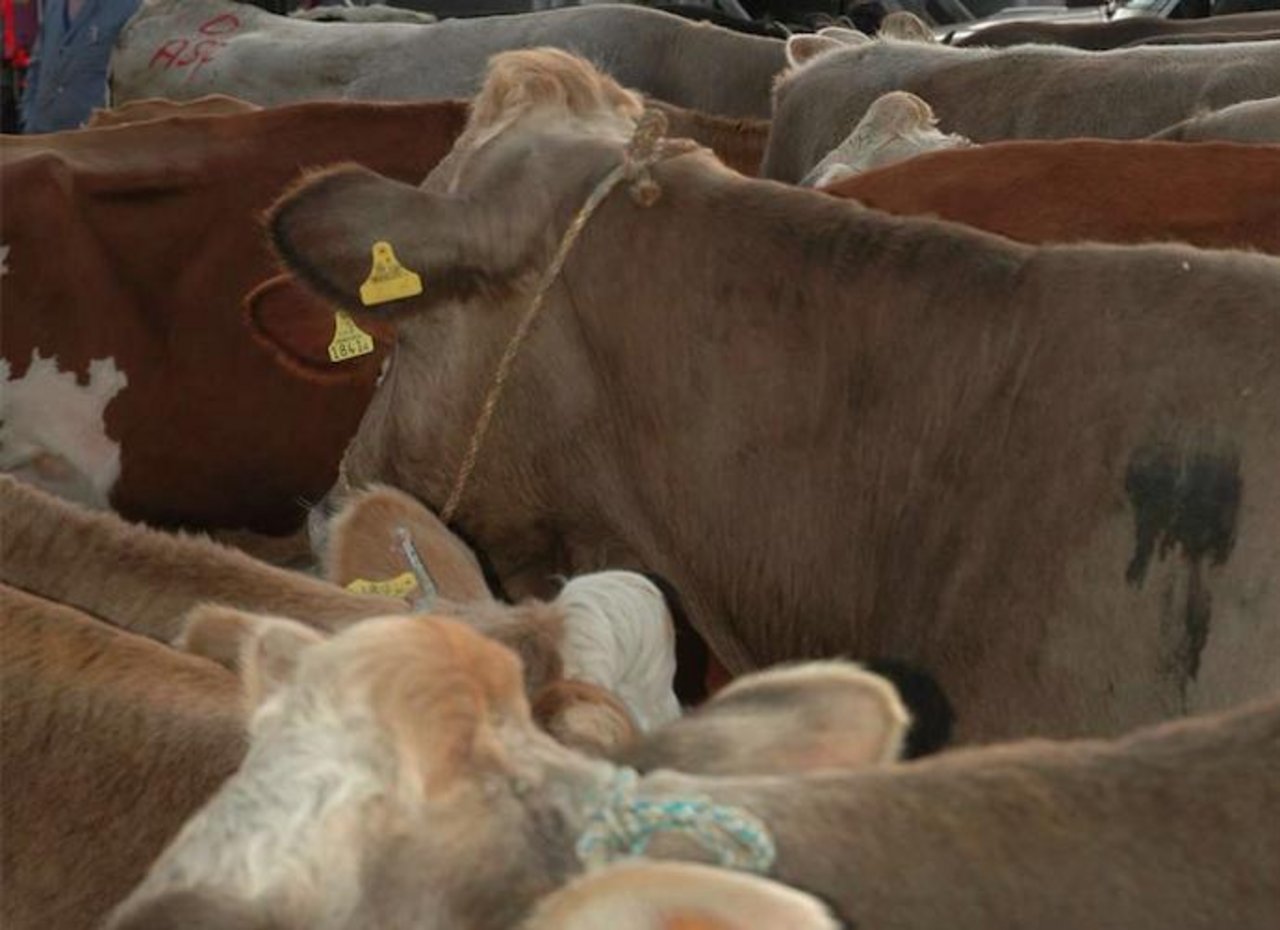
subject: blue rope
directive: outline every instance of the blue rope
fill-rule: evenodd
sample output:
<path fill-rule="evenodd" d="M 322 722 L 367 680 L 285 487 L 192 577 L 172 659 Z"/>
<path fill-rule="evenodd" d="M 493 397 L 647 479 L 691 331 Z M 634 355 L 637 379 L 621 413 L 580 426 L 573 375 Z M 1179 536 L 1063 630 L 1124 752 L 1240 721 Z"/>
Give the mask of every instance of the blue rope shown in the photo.
<path fill-rule="evenodd" d="M 591 815 L 575 847 L 580 862 L 587 868 L 603 866 L 619 859 L 644 855 L 654 836 L 663 833 L 679 833 L 690 837 L 716 856 L 721 867 L 766 874 L 776 859 L 775 844 L 766 826 L 756 817 L 741 809 L 717 804 L 702 796 L 645 799 L 634 797 L 639 775 L 632 769 L 620 769 L 614 777 L 608 797 Z"/>

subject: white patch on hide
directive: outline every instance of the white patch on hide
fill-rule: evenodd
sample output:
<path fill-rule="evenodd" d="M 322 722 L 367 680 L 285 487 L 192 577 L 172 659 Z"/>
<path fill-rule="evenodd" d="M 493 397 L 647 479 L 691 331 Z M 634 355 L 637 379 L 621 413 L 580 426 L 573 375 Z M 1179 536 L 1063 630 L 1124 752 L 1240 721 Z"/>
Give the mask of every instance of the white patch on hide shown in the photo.
<path fill-rule="evenodd" d="M 679 717 L 682 712 L 672 686 L 676 669 L 674 626 L 661 591 L 643 576 L 627 571 L 605 571 L 570 579 L 553 603 L 565 613 L 565 636 L 562 654 L 565 677 L 599 685 L 619 697 L 641 730 L 645 732 Z"/>
<path fill-rule="evenodd" d="M 0 244 L 0 278 L 8 274 L 9 269 L 7 263 L 7 259 L 9 252 L 9 246 Z"/>
<path fill-rule="evenodd" d="M 121 452 L 119 444 L 106 435 L 104 412 L 107 404 L 127 386 L 128 380 L 111 357 L 90 361 L 88 385 L 80 386 L 74 373 L 59 371 L 56 356 L 44 358 L 34 349 L 31 364 L 22 378 L 11 379 L 9 362 L 0 358 L 0 470 L 57 495 L 92 507 L 106 508 L 111 491 L 120 474 Z"/>

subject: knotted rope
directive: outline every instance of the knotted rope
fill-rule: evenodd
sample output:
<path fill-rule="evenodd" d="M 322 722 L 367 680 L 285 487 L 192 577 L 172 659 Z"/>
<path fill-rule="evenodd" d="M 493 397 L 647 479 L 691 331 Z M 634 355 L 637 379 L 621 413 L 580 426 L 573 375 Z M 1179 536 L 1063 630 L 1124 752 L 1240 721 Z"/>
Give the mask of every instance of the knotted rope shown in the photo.
<path fill-rule="evenodd" d="M 543 274 L 532 300 L 516 327 L 499 361 L 441 516 L 446 524 L 453 521 L 465 492 L 514 363 L 544 305 L 547 293 L 559 276 L 574 245 L 596 210 L 619 183 L 627 181 L 633 201 L 646 208 L 657 201 L 662 191 L 651 176 L 650 169 L 659 161 L 695 150 L 696 144 L 687 140 L 667 140 L 663 138 L 667 127 L 665 115 L 655 110 L 645 110 L 626 148 L 623 162 L 610 171 L 593 189 L 565 231 L 555 255 Z"/>
<path fill-rule="evenodd" d="M 759 819 L 742 809 L 715 804 L 708 798 L 697 796 L 651 799 L 638 798 L 634 795 L 639 778 L 633 769 L 620 769 L 614 778 L 607 798 L 590 816 L 575 848 L 578 859 L 588 869 L 606 865 L 619 859 L 644 855 L 654 835 L 675 833 L 690 837 L 715 856 L 720 867 L 765 874 L 776 860 L 776 847 L 767 827 Z"/>

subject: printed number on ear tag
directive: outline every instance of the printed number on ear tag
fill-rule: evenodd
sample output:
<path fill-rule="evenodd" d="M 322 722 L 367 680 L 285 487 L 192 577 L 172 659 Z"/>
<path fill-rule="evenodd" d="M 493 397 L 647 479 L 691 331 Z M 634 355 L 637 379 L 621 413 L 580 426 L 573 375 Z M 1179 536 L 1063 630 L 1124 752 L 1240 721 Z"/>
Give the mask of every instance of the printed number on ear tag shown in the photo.
<path fill-rule="evenodd" d="M 372 270 L 360 290 L 361 301 L 367 307 L 419 295 L 424 291 L 420 275 L 404 268 L 398 261 L 389 242 L 379 241 L 372 246 Z"/>
<path fill-rule="evenodd" d="M 376 349 L 373 338 L 358 326 L 348 314 L 338 310 L 335 314 L 335 328 L 334 335 L 328 347 L 328 355 L 331 361 L 335 363 L 370 354 Z"/>
<path fill-rule="evenodd" d="M 364 579 L 356 579 L 346 585 L 346 590 L 360 594 L 374 594 L 391 597 L 406 599 L 417 590 L 418 586 L 414 575 L 410 572 L 406 572 L 392 578 L 380 581 L 372 581 Z"/>

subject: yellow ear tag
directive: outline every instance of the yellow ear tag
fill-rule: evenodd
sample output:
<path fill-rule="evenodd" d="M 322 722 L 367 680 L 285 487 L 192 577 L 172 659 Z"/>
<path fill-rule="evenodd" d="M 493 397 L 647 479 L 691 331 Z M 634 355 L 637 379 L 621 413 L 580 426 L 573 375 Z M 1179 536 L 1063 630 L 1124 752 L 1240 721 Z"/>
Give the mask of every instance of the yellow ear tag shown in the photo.
<path fill-rule="evenodd" d="M 372 353 L 376 347 L 373 338 L 359 327 L 351 317 L 343 311 L 336 311 L 335 316 L 335 328 L 334 335 L 328 347 L 328 355 L 331 361 L 336 363 Z"/>
<path fill-rule="evenodd" d="M 421 277 L 400 265 L 389 242 L 378 240 L 372 247 L 372 270 L 360 290 L 361 301 L 367 307 L 419 295 L 423 292 Z"/>
<path fill-rule="evenodd" d="M 412 572 L 406 572 L 392 578 L 380 581 L 372 581 L 364 579 L 356 579 L 346 585 L 346 590 L 360 594 L 372 594 L 390 597 L 407 599 L 418 587 L 416 579 Z"/>

